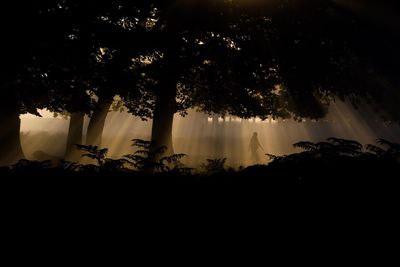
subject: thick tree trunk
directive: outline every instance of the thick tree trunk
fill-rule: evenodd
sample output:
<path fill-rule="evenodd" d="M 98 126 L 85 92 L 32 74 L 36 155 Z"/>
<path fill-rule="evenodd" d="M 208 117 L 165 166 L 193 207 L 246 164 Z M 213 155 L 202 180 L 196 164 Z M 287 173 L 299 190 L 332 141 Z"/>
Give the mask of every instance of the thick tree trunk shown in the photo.
<path fill-rule="evenodd" d="M 88 127 L 86 145 L 91 145 L 101 147 L 102 145 L 102 136 L 107 116 L 109 112 L 111 106 L 113 102 L 113 97 L 111 96 L 104 97 L 100 96 L 95 109 L 90 119 Z"/>
<path fill-rule="evenodd" d="M 152 127 L 152 142 L 154 147 L 158 147 L 165 146 L 167 149 L 165 154 L 170 155 L 174 154 L 174 150 L 173 146 L 172 135 L 174 115 L 176 111 L 176 81 L 172 80 L 164 84 L 165 86 L 162 94 L 159 94 L 157 97 Z"/>
<path fill-rule="evenodd" d="M 82 144 L 83 125 L 84 123 L 84 114 L 78 113 L 72 113 L 71 115 L 68 134 L 66 151 L 65 155 L 65 159 L 70 161 L 79 162 L 80 158 L 80 153 L 76 146 L 78 144 Z"/>
<path fill-rule="evenodd" d="M 0 166 L 6 166 L 11 165 L 15 163 L 19 160 L 24 158 L 21 142 L 20 135 L 21 121 L 17 109 L 10 109 L 4 105 L 0 111 Z"/>
<path fill-rule="evenodd" d="M 172 34 L 171 39 L 167 43 L 167 48 L 162 62 L 163 68 L 160 79 L 158 91 L 156 94 L 156 100 L 152 128 L 152 144 L 154 148 L 165 146 L 166 148 L 165 155 L 173 155 L 174 151 L 172 135 L 174 116 L 177 110 L 177 105 L 176 101 L 177 93 L 177 81 L 182 67 L 179 63 L 179 50 L 175 44 L 180 42 L 180 37 L 176 36 Z"/>

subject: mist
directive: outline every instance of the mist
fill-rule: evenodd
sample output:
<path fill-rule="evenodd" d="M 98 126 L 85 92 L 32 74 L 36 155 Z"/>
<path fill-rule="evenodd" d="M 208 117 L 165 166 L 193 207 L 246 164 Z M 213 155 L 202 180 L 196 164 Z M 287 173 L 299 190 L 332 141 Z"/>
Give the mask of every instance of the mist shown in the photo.
<path fill-rule="evenodd" d="M 370 108 L 355 109 L 352 105 L 342 102 L 334 102 L 331 106 L 327 117 L 318 121 L 305 119 L 300 122 L 293 120 L 275 120 L 271 119 L 263 121 L 257 118 L 251 119 L 241 119 L 229 116 L 225 117 L 214 115 L 209 115 L 190 110 L 185 118 L 177 114 L 174 119 L 173 136 L 173 142 L 175 153 L 182 153 L 188 156 L 182 161 L 189 166 L 198 167 L 208 159 L 218 159 L 227 158 L 227 164 L 232 167 L 247 166 L 254 164 L 265 164 L 269 162 L 268 154 L 280 156 L 300 152 L 294 148 L 292 144 L 302 141 L 320 142 L 332 137 L 355 140 L 363 144 L 374 144 L 379 137 L 396 142 L 400 141 L 400 128 L 398 124 L 385 122 Z M 30 115 L 21 116 L 22 122 L 21 133 L 22 145 L 26 158 L 34 160 L 43 160 L 49 158 L 62 158 L 65 152 L 66 147 L 69 119 L 60 117 L 54 118 L 52 113 L 45 111 L 41 111 L 43 118 Z M 131 139 L 150 140 L 152 120 L 144 121 L 125 112 L 110 112 L 107 117 L 105 129 L 103 134 L 102 147 L 109 149 L 108 157 L 119 158 L 136 150 L 132 145 Z M 262 149 L 258 150 L 259 163 L 253 161 L 249 145 L 253 132 L 257 132 Z M 89 118 L 86 116 L 84 129 L 88 127 Z M 86 132 L 84 131 L 82 140 L 85 140 Z"/>

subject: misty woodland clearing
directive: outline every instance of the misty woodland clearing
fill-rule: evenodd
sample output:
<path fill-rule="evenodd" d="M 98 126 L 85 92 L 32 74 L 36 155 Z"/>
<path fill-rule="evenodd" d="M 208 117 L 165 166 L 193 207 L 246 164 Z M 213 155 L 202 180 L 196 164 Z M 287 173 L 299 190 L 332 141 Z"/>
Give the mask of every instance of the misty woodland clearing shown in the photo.
<path fill-rule="evenodd" d="M 400 19 L 394 1 L 387 0 L 379 1 L 367 0 L 355 5 L 353 1 L 289 0 L 134 0 L 55 0 L 33 1 L 15 0 L 3 5 L 7 15 L 1 17 L 0 108 L 0 163 L 2 175 L 32 175 L 68 177 L 108 176 L 135 177 L 167 177 L 184 182 L 218 182 L 217 176 L 223 176 L 225 182 L 242 181 L 250 177 L 271 183 L 316 183 L 318 177 L 342 179 L 345 169 L 351 178 L 384 176 L 388 179 L 395 179 L 388 173 L 398 173 L 400 166 L 400 77 L 397 72 L 400 67 Z"/>

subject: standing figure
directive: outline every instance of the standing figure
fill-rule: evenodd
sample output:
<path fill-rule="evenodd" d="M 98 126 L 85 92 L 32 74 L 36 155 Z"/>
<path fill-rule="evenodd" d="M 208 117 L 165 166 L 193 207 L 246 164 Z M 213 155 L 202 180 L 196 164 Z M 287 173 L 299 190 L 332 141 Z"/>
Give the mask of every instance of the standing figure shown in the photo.
<path fill-rule="evenodd" d="M 251 160 L 253 164 L 260 164 L 260 159 L 258 154 L 258 150 L 260 147 L 263 151 L 264 149 L 261 145 L 258 139 L 258 133 L 256 132 L 254 132 L 250 142 L 250 144 L 249 148 L 251 152 Z"/>

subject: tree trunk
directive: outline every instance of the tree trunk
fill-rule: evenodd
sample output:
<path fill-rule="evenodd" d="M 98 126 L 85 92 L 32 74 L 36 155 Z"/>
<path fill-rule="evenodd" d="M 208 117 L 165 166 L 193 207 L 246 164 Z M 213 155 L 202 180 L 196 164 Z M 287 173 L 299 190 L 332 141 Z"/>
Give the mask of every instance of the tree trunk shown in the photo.
<path fill-rule="evenodd" d="M 177 80 L 182 66 L 179 65 L 179 50 L 175 44 L 180 41 L 178 36 L 172 35 L 170 40 L 167 43 L 167 49 L 164 56 L 162 66 L 163 64 L 162 76 L 160 80 L 158 91 L 156 94 L 156 100 L 152 128 L 152 144 L 154 148 L 165 146 L 166 148 L 165 155 L 173 155 L 174 151 L 172 135 L 174 115 L 177 110 L 176 95 L 177 97 Z M 150 153 L 155 157 L 154 153 Z"/>
<path fill-rule="evenodd" d="M 213 118 L 212 123 L 213 127 L 216 128 L 218 127 L 219 121 L 220 116 L 215 114 L 211 117 Z"/>
<path fill-rule="evenodd" d="M 10 109 L 6 106 L 2 106 L 0 113 L 0 166 L 7 166 L 11 165 L 15 163 L 19 160 L 24 158 L 21 142 L 20 135 L 21 121 L 17 109 Z"/>
<path fill-rule="evenodd" d="M 84 119 L 84 114 L 78 113 L 72 113 L 71 115 L 68 134 L 66 151 L 65 155 L 65 159 L 71 161 L 75 162 L 79 162 L 80 158 L 80 153 L 76 146 L 78 144 L 82 144 L 82 138 Z"/>
<path fill-rule="evenodd" d="M 155 148 L 163 146 L 167 148 L 165 155 L 170 155 L 174 154 L 174 150 L 173 146 L 172 135 L 174 115 L 176 111 L 176 82 L 172 79 L 163 85 L 166 86 L 163 88 L 162 93 L 157 96 L 152 127 L 152 143 Z"/>
<path fill-rule="evenodd" d="M 113 97 L 111 96 L 104 97 L 100 96 L 95 109 L 90 119 L 88 127 L 86 145 L 89 145 L 101 147 L 102 145 L 102 136 L 105 125 L 106 119 L 113 101 Z"/>

